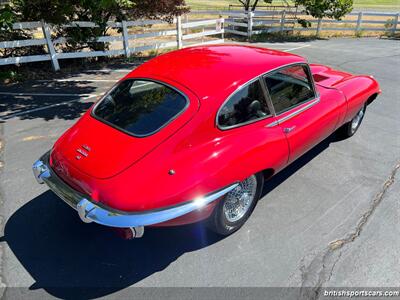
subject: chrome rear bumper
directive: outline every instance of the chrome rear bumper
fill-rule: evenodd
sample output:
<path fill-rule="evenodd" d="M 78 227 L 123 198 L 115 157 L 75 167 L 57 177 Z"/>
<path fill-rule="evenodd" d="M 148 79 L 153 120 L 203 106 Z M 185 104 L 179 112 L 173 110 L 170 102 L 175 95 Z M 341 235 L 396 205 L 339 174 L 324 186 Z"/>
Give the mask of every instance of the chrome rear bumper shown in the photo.
<path fill-rule="evenodd" d="M 237 187 L 237 182 L 222 189 L 190 201 L 178 205 L 157 210 L 138 212 L 117 212 L 99 205 L 92 201 L 89 196 L 83 194 L 77 191 L 64 182 L 49 166 L 49 151 L 33 164 L 33 172 L 38 183 L 46 183 L 52 191 L 73 208 L 77 210 L 82 221 L 88 223 L 92 221 L 107 226 L 125 228 L 142 228 L 144 226 L 156 224 L 171 220 L 189 213 L 195 210 L 199 209 L 216 200 Z"/>

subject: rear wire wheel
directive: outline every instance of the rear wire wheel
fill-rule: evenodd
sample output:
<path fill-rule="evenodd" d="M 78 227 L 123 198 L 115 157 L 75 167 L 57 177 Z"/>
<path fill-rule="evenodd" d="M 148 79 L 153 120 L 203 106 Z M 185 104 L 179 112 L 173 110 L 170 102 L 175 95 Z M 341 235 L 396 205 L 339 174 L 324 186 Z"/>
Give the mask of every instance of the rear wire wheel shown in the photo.
<path fill-rule="evenodd" d="M 221 235 L 229 235 L 238 230 L 246 221 L 251 214 L 261 194 L 263 185 L 264 179 L 261 173 L 252 175 L 244 180 L 234 189 L 225 195 L 219 202 L 215 208 L 214 211 L 209 220 L 209 225 L 210 229 Z"/>

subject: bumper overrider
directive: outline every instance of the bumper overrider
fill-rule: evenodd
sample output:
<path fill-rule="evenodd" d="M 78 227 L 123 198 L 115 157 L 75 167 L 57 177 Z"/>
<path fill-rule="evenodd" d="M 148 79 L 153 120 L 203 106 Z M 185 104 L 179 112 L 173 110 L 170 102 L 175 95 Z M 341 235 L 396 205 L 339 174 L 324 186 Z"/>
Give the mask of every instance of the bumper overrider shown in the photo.
<path fill-rule="evenodd" d="M 41 184 L 46 183 L 51 190 L 63 200 L 78 212 L 79 216 L 83 222 L 87 223 L 94 222 L 103 225 L 112 227 L 127 228 L 131 229 L 134 237 L 141 237 L 144 232 L 144 226 L 156 224 L 177 218 L 199 209 L 216 200 L 237 187 L 237 183 L 233 184 L 214 192 L 177 205 L 155 210 L 137 212 L 126 212 L 116 211 L 103 205 L 96 203 L 90 199 L 90 197 L 77 191 L 64 182 L 51 168 L 49 162 L 50 150 L 33 164 L 33 172 L 37 182 Z"/>

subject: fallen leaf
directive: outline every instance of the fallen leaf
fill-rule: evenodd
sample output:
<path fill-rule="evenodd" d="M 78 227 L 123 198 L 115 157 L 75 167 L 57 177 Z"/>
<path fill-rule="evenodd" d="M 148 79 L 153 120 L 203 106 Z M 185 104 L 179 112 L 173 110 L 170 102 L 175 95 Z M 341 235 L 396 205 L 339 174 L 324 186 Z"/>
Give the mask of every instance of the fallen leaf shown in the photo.
<path fill-rule="evenodd" d="M 45 138 L 47 137 L 43 136 L 39 135 L 40 136 L 29 136 L 22 139 L 22 141 L 29 141 L 41 139 Z"/>

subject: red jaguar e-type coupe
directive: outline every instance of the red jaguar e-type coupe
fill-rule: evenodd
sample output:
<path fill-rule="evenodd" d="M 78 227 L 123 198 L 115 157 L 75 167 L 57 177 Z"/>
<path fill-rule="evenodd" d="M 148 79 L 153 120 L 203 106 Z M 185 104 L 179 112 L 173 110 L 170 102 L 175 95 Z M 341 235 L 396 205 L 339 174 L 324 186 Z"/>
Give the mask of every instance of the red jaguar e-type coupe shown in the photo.
<path fill-rule="evenodd" d="M 167 226 L 186 224 L 204 220 L 219 234 L 228 235 L 240 228 L 251 214 L 261 193 L 264 181 L 274 175 L 336 130 L 345 137 L 352 136 L 360 125 L 367 105 L 375 99 L 380 92 L 379 84 L 370 76 L 357 76 L 320 65 L 309 65 L 305 59 L 293 54 L 262 48 L 234 45 L 214 45 L 188 48 L 167 53 L 144 63 L 121 80 L 60 137 L 51 150 L 33 165 L 34 174 L 39 183 L 46 183 L 58 196 L 75 209 L 84 222 L 94 222 L 112 227 L 127 228 L 135 238 L 142 236 L 146 225 Z"/>

